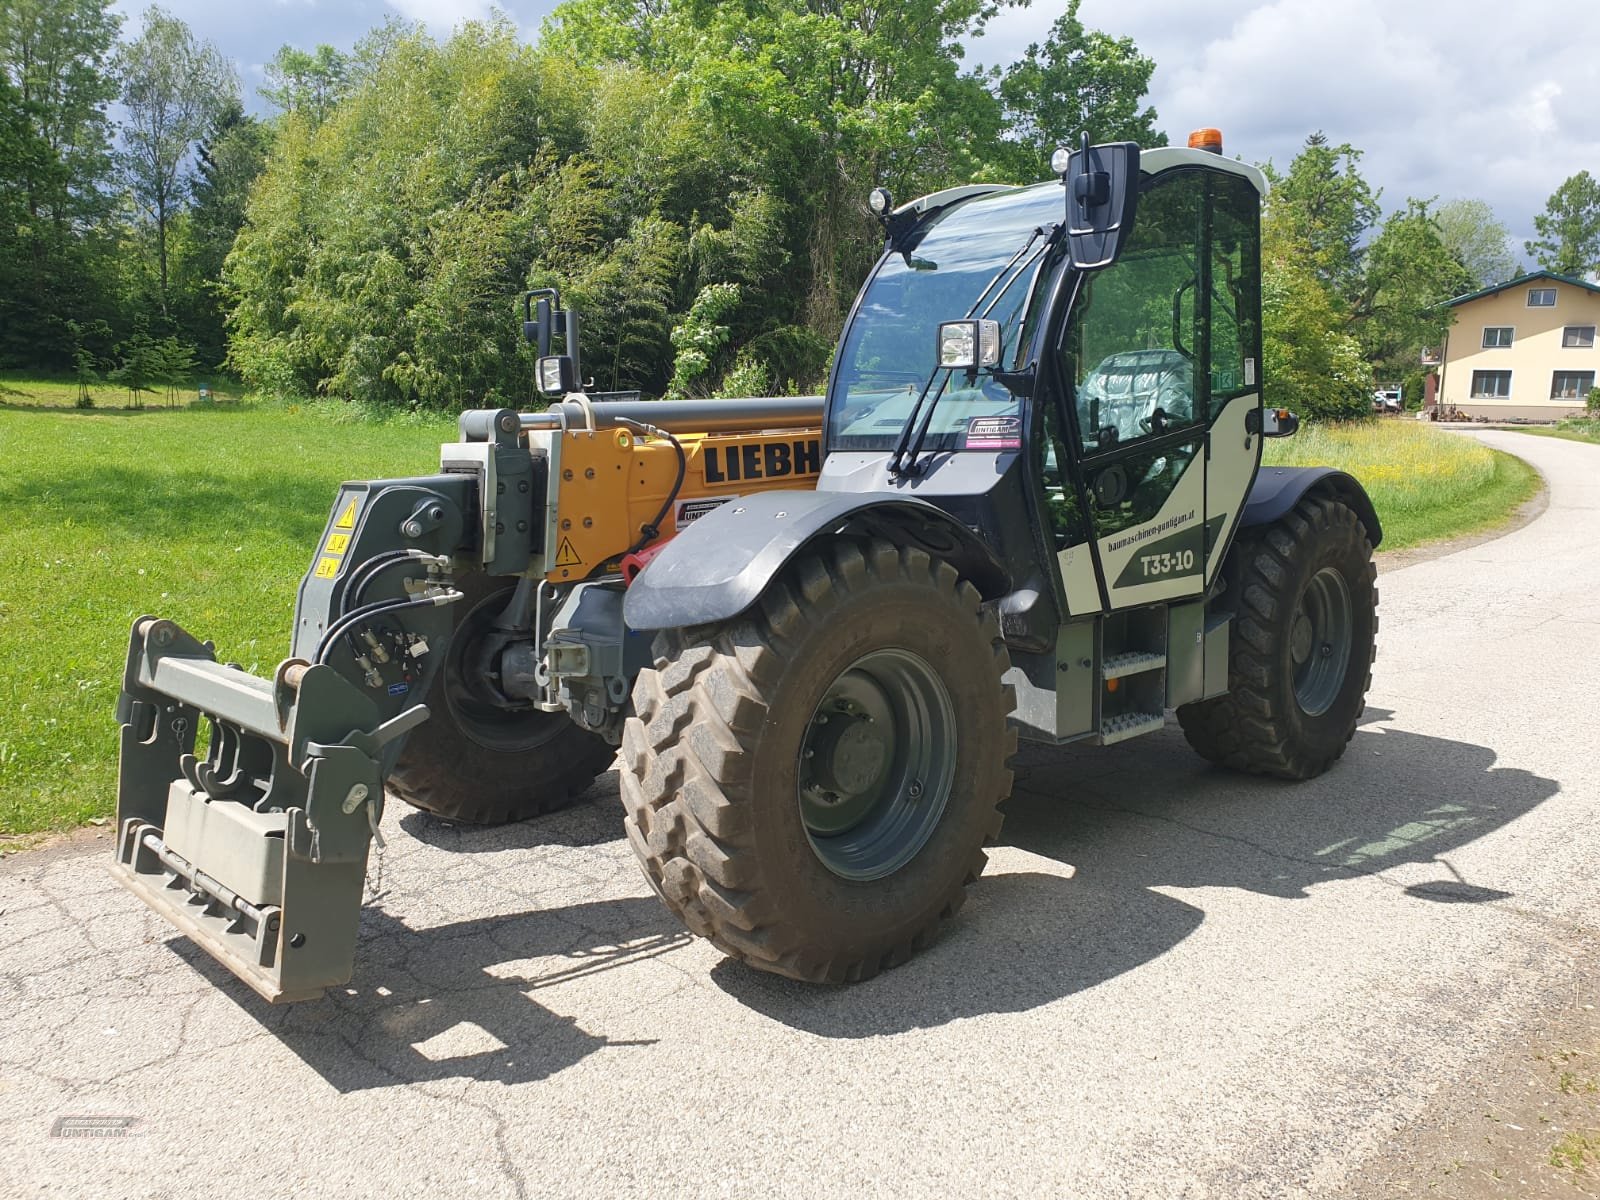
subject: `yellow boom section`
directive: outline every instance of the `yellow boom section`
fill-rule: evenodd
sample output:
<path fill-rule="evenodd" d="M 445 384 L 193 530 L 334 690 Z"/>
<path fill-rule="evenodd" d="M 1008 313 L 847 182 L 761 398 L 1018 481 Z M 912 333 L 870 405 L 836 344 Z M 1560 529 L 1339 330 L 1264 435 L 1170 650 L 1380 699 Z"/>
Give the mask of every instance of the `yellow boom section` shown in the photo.
<path fill-rule="evenodd" d="M 556 552 L 548 557 L 547 579 L 555 584 L 619 572 L 621 558 L 640 542 L 646 526 L 656 520 L 672 491 L 679 464 L 672 444 L 659 438 L 641 439 L 623 428 L 594 431 L 568 431 L 560 435 Z M 819 429 L 677 435 L 686 456 L 685 478 L 650 545 L 659 545 L 715 506 L 758 491 L 813 488 L 822 465 Z"/>

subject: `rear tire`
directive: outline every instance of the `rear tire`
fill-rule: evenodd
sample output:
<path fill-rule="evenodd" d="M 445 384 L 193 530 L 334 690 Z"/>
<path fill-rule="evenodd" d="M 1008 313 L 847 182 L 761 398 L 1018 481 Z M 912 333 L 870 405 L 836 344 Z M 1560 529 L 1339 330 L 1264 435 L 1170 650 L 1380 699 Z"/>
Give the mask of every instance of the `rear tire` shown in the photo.
<path fill-rule="evenodd" d="M 1301 781 L 1322 774 L 1342 755 L 1363 712 L 1375 653 L 1377 591 L 1371 544 L 1355 512 L 1339 501 L 1309 496 L 1277 522 L 1243 537 L 1231 553 L 1236 556 L 1238 611 L 1230 643 L 1230 692 L 1220 697 L 1179 707 L 1176 713 L 1189 744 L 1210 762 L 1251 773 Z"/>
<path fill-rule="evenodd" d="M 930 944 L 941 922 L 956 912 L 987 861 L 981 846 L 998 835 L 1017 735 L 1007 722 L 1015 699 L 1002 677 L 1009 664 L 997 619 L 953 567 L 915 548 L 842 540 L 814 549 L 789 566 L 750 610 L 731 621 L 658 635 L 655 669 L 641 672 L 623 739 L 622 794 L 627 835 L 653 888 L 690 930 L 756 968 L 815 983 L 865 979 Z"/>
<path fill-rule="evenodd" d="M 471 824 L 492 825 L 524 820 L 569 806 L 614 760 L 615 747 L 572 722 L 565 713 L 547 713 L 531 707 L 502 709 L 476 695 L 470 686 L 475 635 L 504 608 L 514 590 L 503 579 L 473 575 L 457 584 L 466 594 L 445 661 L 426 695 L 431 717 L 410 733 L 386 784 L 387 790 L 411 805 L 445 819 Z"/>

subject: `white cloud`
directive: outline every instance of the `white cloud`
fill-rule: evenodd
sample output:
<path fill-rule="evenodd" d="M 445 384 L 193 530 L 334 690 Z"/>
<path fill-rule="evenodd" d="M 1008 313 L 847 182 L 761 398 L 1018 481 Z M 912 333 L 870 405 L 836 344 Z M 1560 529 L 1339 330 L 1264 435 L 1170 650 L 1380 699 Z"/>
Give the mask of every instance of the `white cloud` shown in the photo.
<path fill-rule="evenodd" d="M 1150 97 L 1171 140 L 1181 141 L 1190 128 L 1214 124 L 1224 129 L 1228 152 L 1287 166 L 1309 133 L 1320 128 L 1335 142 L 1347 141 L 1364 151 L 1362 170 L 1393 210 L 1409 196 L 1468 196 L 1486 199 L 1519 237 L 1531 236 L 1532 217 L 1561 180 L 1583 169 L 1600 172 L 1600 123 L 1594 119 L 1594 97 L 1600 94 L 1600 7 L 1533 0 L 1509 7 L 1500 0 L 1344 0 L 1219 0 L 1215 3 L 1126 4 L 1124 0 L 1084 0 L 1080 16 L 1087 26 L 1134 39 L 1157 63 Z M 1007 63 L 1046 34 L 1060 7 L 1043 5 L 1003 13 L 968 55 L 974 61 Z"/>
<path fill-rule="evenodd" d="M 389 6 L 408 19 L 424 23 L 434 34 L 446 34 L 463 22 L 486 20 L 490 15 L 492 6 L 489 0 L 386 0 Z"/>

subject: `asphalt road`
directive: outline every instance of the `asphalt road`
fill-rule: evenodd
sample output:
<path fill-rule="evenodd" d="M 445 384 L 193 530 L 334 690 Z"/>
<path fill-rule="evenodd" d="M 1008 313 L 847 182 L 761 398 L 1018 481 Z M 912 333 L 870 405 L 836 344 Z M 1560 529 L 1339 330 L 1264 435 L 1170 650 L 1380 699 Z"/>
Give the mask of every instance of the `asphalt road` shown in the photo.
<path fill-rule="evenodd" d="M 865 985 L 821 990 L 751 973 L 684 935 L 650 895 L 622 838 L 614 775 L 566 814 L 492 832 L 449 827 L 391 806 L 379 899 L 366 912 L 354 988 L 307 1005 L 271 1009 L 109 882 L 105 840 L 0 862 L 0 1196 L 173 1197 L 959 1194 L 1234 1198 L 1344 1193 L 1399 1126 L 1544 1004 L 1593 1001 L 1593 980 L 1577 972 L 1599 914 L 1595 673 L 1600 653 L 1600 448 L 1492 432 L 1475 435 L 1533 461 L 1551 482 L 1549 510 L 1513 535 L 1383 576 L 1379 664 L 1365 724 L 1335 771 L 1298 787 L 1245 779 L 1205 767 L 1174 730 L 1107 750 L 1025 750 L 1002 844 L 956 925 L 930 953 Z M 52 1137 L 58 1117 L 131 1116 L 127 1137 Z"/>

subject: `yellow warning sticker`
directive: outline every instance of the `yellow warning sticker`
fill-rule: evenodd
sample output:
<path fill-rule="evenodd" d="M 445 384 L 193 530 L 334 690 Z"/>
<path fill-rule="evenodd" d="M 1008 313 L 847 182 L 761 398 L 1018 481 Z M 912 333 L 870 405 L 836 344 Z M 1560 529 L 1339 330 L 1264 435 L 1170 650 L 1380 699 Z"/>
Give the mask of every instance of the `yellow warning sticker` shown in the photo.
<path fill-rule="evenodd" d="M 335 529 L 353 529 L 357 508 L 357 503 L 353 498 L 335 523 Z"/>
<path fill-rule="evenodd" d="M 314 572 L 315 577 L 322 578 L 333 578 L 337 573 L 340 566 L 340 560 L 335 557 L 321 557 L 318 562 Z"/>
<path fill-rule="evenodd" d="M 343 555 L 348 547 L 351 535 L 336 533 L 330 535 L 324 548 L 324 554 Z"/>
<path fill-rule="evenodd" d="M 570 538 L 563 538 L 559 544 L 557 556 L 555 562 L 558 567 L 571 567 L 581 565 L 583 561 L 574 548 Z"/>

